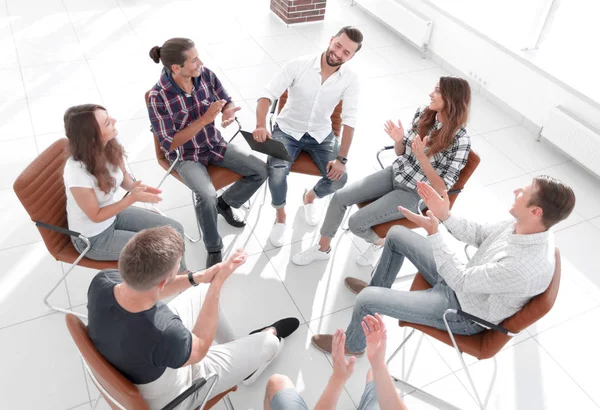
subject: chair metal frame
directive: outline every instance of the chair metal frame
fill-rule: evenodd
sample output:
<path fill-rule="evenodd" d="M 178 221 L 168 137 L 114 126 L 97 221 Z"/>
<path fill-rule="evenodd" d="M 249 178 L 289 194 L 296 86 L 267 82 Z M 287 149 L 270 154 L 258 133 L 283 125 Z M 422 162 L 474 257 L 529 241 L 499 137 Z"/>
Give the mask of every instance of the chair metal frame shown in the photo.
<path fill-rule="evenodd" d="M 40 228 L 43 228 L 81 239 L 87 244 L 84 250 L 64 273 L 60 279 L 44 297 L 43 300 L 44 304 L 49 308 L 55 311 L 67 314 L 72 314 L 80 318 L 87 320 L 87 315 L 82 314 L 69 309 L 62 308 L 54 305 L 49 302 L 49 299 L 58 287 L 75 268 L 91 248 L 91 243 L 87 237 L 75 231 L 38 221 L 34 221 L 35 225 Z"/>
<path fill-rule="evenodd" d="M 474 395 L 463 385 L 469 394 L 474 398 L 481 409 L 486 409 L 496 380 L 497 372 L 497 358 L 493 356 L 493 364 L 494 368 L 492 377 L 486 394 L 484 400 L 482 400 L 476 387 L 463 357 L 463 353 L 458 346 L 453 333 L 448 323 L 447 318 L 447 314 L 455 314 L 478 324 L 486 329 L 500 332 L 514 338 L 521 332 L 514 333 L 503 327 L 489 322 L 458 309 L 447 309 L 444 313 L 442 318 L 447 332 L 464 371 L 467 376 L 469 383 Z M 405 391 L 414 391 L 427 402 L 434 403 L 445 408 L 460 410 L 456 406 L 413 385 L 406 381 L 392 375 L 393 380 Z M 412 328 L 410 332 L 403 340 L 386 362 L 388 366 L 394 358 L 406 344 L 417 329 Z M 421 333 L 421 339 L 413 356 L 413 363 L 419 351 L 421 341 L 426 333 Z M 470 256 L 468 252 L 469 245 L 466 244 L 464 250 L 468 260 L 470 260 Z M 412 369 L 412 364 L 406 376 L 408 378 Z"/>
<path fill-rule="evenodd" d="M 214 388 L 218 381 L 218 374 L 212 373 L 205 378 L 201 377 L 193 381 L 191 388 L 183 392 L 160 410 L 175 410 L 179 404 L 188 397 L 207 384 L 207 383 L 212 382 L 206 393 L 201 405 L 196 408 L 202 410 L 207 402 Z M 101 393 L 95 401 L 92 409 L 95 410 L 101 398 L 107 397 L 113 405 L 117 407 L 121 410 L 128 410 L 115 399 L 109 392 L 105 390 L 101 383 L 97 379 L 87 363 L 83 356 L 79 353 L 85 369 L 95 386 Z M 225 395 L 222 399 L 227 410 L 235 410 L 228 395 Z"/>

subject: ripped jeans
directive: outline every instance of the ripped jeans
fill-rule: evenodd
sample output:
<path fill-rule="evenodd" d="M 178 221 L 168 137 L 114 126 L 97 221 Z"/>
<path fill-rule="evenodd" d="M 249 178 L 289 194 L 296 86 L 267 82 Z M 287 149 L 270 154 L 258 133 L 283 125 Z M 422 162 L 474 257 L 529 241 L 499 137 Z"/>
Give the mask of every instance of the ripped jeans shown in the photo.
<path fill-rule="evenodd" d="M 291 158 L 295 161 L 302 150 L 309 154 L 323 176 L 316 184 L 313 189 L 318 198 L 322 198 L 333 193 L 344 186 L 347 180 L 347 175 L 345 172 L 341 179 L 336 181 L 331 180 L 326 176 L 327 172 L 326 167 L 328 162 L 336 159 L 339 151 L 339 144 L 333 132 L 326 138 L 323 142 L 319 143 L 306 132 L 299 141 L 280 130 L 276 124 L 272 134 L 272 139 L 282 142 Z M 268 183 L 272 198 L 272 205 L 276 208 L 281 208 L 285 206 L 287 194 L 287 176 L 292 165 L 290 162 L 269 156 L 268 158 L 269 178 Z"/>

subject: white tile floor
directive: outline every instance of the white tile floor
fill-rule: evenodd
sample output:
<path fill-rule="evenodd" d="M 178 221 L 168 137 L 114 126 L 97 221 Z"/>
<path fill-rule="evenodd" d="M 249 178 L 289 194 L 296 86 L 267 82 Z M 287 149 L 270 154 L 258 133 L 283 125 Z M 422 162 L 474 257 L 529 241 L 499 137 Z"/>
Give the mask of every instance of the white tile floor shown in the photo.
<path fill-rule="evenodd" d="M 149 184 L 157 183 L 163 173 L 154 160 L 153 145 L 143 104 L 143 92 L 157 80 L 160 70 L 146 55 L 150 47 L 174 36 L 188 36 L 196 40 L 203 61 L 216 72 L 243 110 L 238 114 L 246 130 L 254 128 L 255 97 L 284 61 L 299 54 L 324 50 L 330 36 L 344 24 L 357 24 L 365 33 L 364 48 L 350 64 L 360 73 L 363 92 L 356 134 L 348 166 L 351 180 L 376 170 L 375 150 L 390 142 L 381 130 L 385 118 L 409 120 L 416 106 L 424 102 L 438 77 L 448 73 L 430 60 L 421 59 L 417 51 L 346 0 L 329 0 L 326 22 L 288 28 L 269 12 L 268 0 L 0 0 L 0 151 L 5 153 L 0 166 L 0 255 L 4 268 L 0 273 L 0 409 L 88 409 L 99 394 L 86 376 L 61 314 L 50 313 L 40 300 L 66 267 L 50 258 L 37 232 L 11 189 L 15 177 L 38 153 L 62 135 L 62 113 L 71 105 L 86 102 L 105 104 L 115 117 L 135 175 Z M 597 408 L 600 404 L 596 374 L 600 365 L 595 326 L 600 318 L 600 280 L 592 256 L 600 242 L 600 182 L 547 143 L 536 143 L 534 135 L 480 96 L 474 95 L 469 131 L 483 161 L 455 206 L 455 211 L 479 220 L 506 218 L 512 190 L 540 172 L 556 176 L 572 185 L 579 199 L 574 214 L 554 230 L 563 256 L 563 278 L 558 300 L 552 312 L 509 344 L 498 356 L 499 376 L 489 407 L 496 409 Z M 301 190 L 315 181 L 311 177 L 291 175 L 288 211 L 293 229 L 282 249 L 272 249 L 267 240 L 274 213 L 264 188 L 257 194 L 247 215 L 248 227 L 241 232 L 220 221 L 227 251 L 244 245 L 252 256 L 224 288 L 224 307 L 238 335 L 286 314 L 299 317 L 303 324 L 270 369 L 288 375 L 295 381 L 309 405 L 314 405 L 332 369 L 328 358 L 310 346 L 311 334 L 347 326 L 354 298 L 341 283 L 344 276 L 369 277 L 369 269 L 358 267 L 352 260 L 366 244 L 348 234 L 337 237 L 333 259 L 302 269 L 290 264 L 290 255 L 313 242 L 318 230 L 307 226 L 298 210 Z M 474 402 L 463 386 L 464 376 L 452 349 L 433 340 L 424 339 L 410 382 L 442 395 L 462 408 L 474 408 Z M 160 206 L 193 234 L 197 230 L 188 190 L 172 178 L 163 186 L 167 196 Z M 54 302 L 85 311 L 86 290 L 94 271 L 80 268 L 54 296 Z M 360 358 L 337 408 L 352 409 L 358 404 L 368 363 Z M 251 388 L 243 387 L 231 397 L 237 409 L 261 409 L 267 373 Z M 206 256 L 202 244 L 187 246 L 188 265 L 201 269 Z M 467 359 L 480 383 L 491 377 L 490 363 Z M 396 346 L 404 333 L 389 319 L 389 350 Z M 432 408 L 412 395 L 405 396 L 410 409 Z M 398 376 L 403 372 L 401 357 L 391 367 Z M 410 361 L 416 344 L 408 346 L 406 361 Z M 410 274 L 414 270 L 408 263 L 401 273 Z M 394 285 L 407 289 L 409 280 Z M 103 401 L 98 408 L 109 408 Z"/>

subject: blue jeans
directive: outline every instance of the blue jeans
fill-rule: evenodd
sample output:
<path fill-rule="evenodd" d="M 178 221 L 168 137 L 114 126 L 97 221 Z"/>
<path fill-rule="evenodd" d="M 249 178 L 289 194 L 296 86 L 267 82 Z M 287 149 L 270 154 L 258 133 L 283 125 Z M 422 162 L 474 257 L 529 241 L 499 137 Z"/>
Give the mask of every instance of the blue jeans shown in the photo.
<path fill-rule="evenodd" d="M 279 391 L 273 397 L 270 404 L 272 410 L 308 410 L 308 407 L 305 402 L 296 390 L 292 388 L 287 388 Z M 374 381 L 370 381 L 365 387 L 358 409 L 359 410 L 379 410 L 380 408 L 377 397 L 376 388 Z"/>
<path fill-rule="evenodd" d="M 196 216 L 203 234 L 203 241 L 208 252 L 219 252 L 223 246 L 222 240 L 217 227 L 217 194 L 205 165 L 194 161 L 180 161 L 175 167 L 186 185 L 194 192 L 196 199 Z M 257 191 L 267 178 L 268 174 L 266 164 L 261 160 L 233 144 L 228 144 L 222 161 L 214 162 L 212 164 L 229 169 L 243 177 L 228 188 L 222 195 L 224 201 L 233 208 L 238 208 L 251 198 L 253 194 Z"/>
<path fill-rule="evenodd" d="M 429 241 L 424 237 L 402 226 L 394 226 L 388 233 L 382 255 L 369 286 L 359 293 L 354 306 L 352 320 L 346 331 L 346 347 L 353 352 L 361 352 L 365 350 L 366 342 L 361 323 L 364 316 L 376 313 L 393 317 L 400 320 L 446 330 L 443 320 L 443 314 L 448 309 L 461 309 L 454 291 L 445 282 L 439 274 Z M 433 288 L 420 291 L 400 291 L 390 289 L 403 263 L 405 256 L 409 259 Z M 453 334 L 469 335 L 481 332 L 484 328 L 455 314 L 448 314 L 447 319 Z"/>
<path fill-rule="evenodd" d="M 320 232 L 322 237 L 333 238 L 341 224 L 348 207 L 362 202 L 373 201 L 350 216 L 348 223 L 349 228 L 352 233 L 369 243 L 373 243 L 379 239 L 378 235 L 372 230 L 373 226 L 387 222 L 404 218 L 404 215 L 397 209 L 399 205 L 416 213 L 420 197 L 416 190 L 394 182 L 394 174 L 391 166 L 382 170 L 374 173 L 341 189 L 334 194 L 328 207 L 325 218 Z"/>
<path fill-rule="evenodd" d="M 169 225 L 175 229 L 184 237 L 184 233 L 183 226 L 178 222 L 172 219 L 142 208 L 131 206 L 120 213 L 116 215 L 115 221 L 105 230 L 98 235 L 88 238 L 92 247 L 85 256 L 90 259 L 104 261 L 115 261 L 119 259 L 120 253 L 129 240 L 138 232 L 145 229 Z M 79 253 L 83 252 L 86 246 L 85 242 L 79 238 L 71 237 L 74 246 Z M 181 264 L 181 271 L 186 270 L 185 262 L 183 257 Z"/>
<path fill-rule="evenodd" d="M 318 198 L 322 198 L 333 193 L 344 186 L 347 181 L 347 175 L 345 172 L 340 180 L 335 181 L 331 180 L 327 177 L 327 163 L 333 160 L 337 157 L 339 150 L 339 144 L 333 132 L 320 144 L 306 132 L 299 141 L 285 133 L 275 124 L 272 135 L 272 139 L 282 142 L 293 161 L 297 159 L 302 150 L 307 152 L 310 156 L 318 168 L 322 176 L 313 189 Z M 273 157 L 268 157 L 269 175 L 269 186 L 272 198 L 272 205 L 276 208 L 281 208 L 285 206 L 287 194 L 287 176 L 293 163 Z"/>

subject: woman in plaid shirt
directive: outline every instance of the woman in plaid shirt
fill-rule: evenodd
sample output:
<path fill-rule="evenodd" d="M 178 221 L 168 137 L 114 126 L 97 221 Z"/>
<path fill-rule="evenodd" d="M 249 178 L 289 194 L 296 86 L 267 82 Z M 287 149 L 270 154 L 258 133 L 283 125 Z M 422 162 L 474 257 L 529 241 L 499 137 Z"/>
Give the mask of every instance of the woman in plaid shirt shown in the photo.
<path fill-rule="evenodd" d="M 374 201 L 352 215 L 349 220 L 349 227 L 352 232 L 372 245 L 357 259 L 357 263 L 363 266 L 372 265 L 375 261 L 375 254 L 383 246 L 384 238 L 379 238 L 371 227 L 379 224 L 399 219 L 405 216 L 398 211 L 398 205 L 410 210 L 417 211 L 419 196 L 416 190 L 417 182 L 427 182 L 440 194 L 445 190 L 449 190 L 457 181 L 461 170 L 466 165 L 471 143 L 465 127 L 467 121 L 471 95 L 470 86 L 466 80 L 455 77 L 441 77 L 430 96 L 430 105 L 418 108 L 407 134 L 399 120 L 397 125 L 389 119 L 385 125 L 385 131 L 394 141 L 394 150 L 398 157 L 392 165 L 363 179 L 345 187 L 336 192 L 332 198 L 321 231 L 321 237 L 319 243 L 292 257 L 293 264 L 306 265 L 316 260 L 329 259 L 331 250 L 330 243 L 341 223 L 348 207 L 361 202 Z"/>

